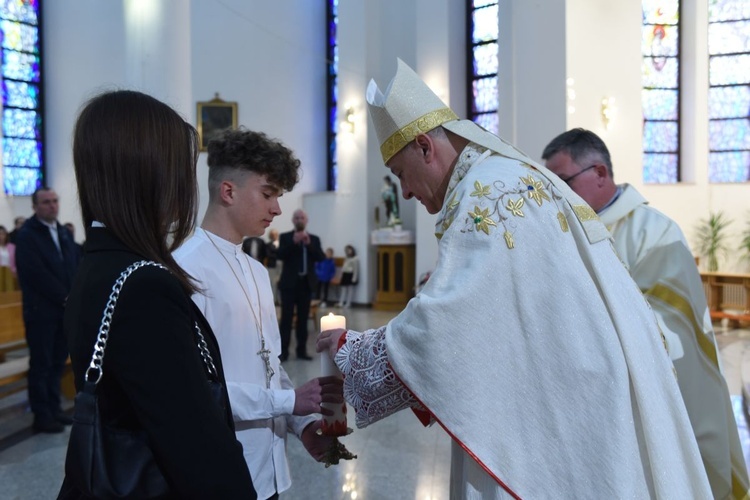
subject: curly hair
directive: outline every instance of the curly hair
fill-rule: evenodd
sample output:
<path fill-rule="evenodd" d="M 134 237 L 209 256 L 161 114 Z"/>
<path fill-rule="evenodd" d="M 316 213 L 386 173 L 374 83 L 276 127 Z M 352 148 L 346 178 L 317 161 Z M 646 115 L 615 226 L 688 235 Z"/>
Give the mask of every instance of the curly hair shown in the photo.
<path fill-rule="evenodd" d="M 266 176 L 267 181 L 284 191 L 290 191 L 299 180 L 300 161 L 294 156 L 293 152 L 278 141 L 270 138 L 265 133 L 252 131 L 242 128 L 224 131 L 208 142 L 209 190 L 213 193 L 220 182 L 232 171 L 247 171 Z"/>

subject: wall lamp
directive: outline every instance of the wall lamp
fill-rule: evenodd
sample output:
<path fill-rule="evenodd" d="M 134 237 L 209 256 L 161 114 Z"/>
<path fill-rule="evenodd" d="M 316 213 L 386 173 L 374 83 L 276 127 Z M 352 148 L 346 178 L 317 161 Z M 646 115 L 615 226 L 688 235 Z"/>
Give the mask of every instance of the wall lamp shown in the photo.
<path fill-rule="evenodd" d="M 341 129 L 346 132 L 354 134 L 355 130 L 355 112 L 354 107 L 350 106 L 346 108 L 344 120 L 341 123 Z"/>
<path fill-rule="evenodd" d="M 601 106 L 601 115 L 602 119 L 605 129 L 609 129 L 611 123 L 614 119 L 616 115 L 617 111 L 614 97 L 606 97 L 602 99 Z"/>

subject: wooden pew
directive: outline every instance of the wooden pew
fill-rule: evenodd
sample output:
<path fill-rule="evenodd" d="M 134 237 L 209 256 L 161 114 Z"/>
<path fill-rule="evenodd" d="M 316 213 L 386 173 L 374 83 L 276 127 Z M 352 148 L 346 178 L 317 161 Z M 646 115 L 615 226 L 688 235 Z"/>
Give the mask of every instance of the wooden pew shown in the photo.
<path fill-rule="evenodd" d="M 728 319 L 733 327 L 738 327 L 741 322 L 750 322 L 750 274 L 738 274 L 715 272 L 700 272 L 707 296 L 710 313 L 712 320 Z"/>
<path fill-rule="evenodd" d="M 25 330 L 22 317 L 22 306 L 19 292 L 4 292 L 0 294 L 0 362 L 5 362 L 7 353 L 14 350 L 22 349 L 26 347 L 25 334 Z"/>
<path fill-rule="evenodd" d="M 21 296 L 19 292 L 1 292 L 0 297 L 0 397 L 6 396 L 25 389 L 26 385 L 17 382 L 25 380 L 27 376 L 29 367 L 29 356 L 25 355 L 12 358 L 7 357 L 8 353 L 26 348 L 25 329 L 23 320 Z M 62 387 L 63 394 L 69 399 L 73 399 L 75 395 L 71 366 L 68 358 L 63 376 Z"/>

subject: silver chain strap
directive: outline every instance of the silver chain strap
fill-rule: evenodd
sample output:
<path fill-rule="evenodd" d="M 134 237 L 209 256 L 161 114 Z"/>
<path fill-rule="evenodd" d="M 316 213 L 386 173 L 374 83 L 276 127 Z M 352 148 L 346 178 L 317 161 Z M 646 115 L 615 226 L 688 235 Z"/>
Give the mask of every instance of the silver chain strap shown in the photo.
<path fill-rule="evenodd" d="M 114 310 L 123 286 L 128 277 L 139 268 L 147 266 L 154 266 L 168 271 L 167 267 L 156 262 L 143 260 L 132 264 L 122 272 L 114 284 L 107 303 L 105 307 L 97 338 L 95 342 L 93 355 L 90 364 L 85 373 L 84 380 L 91 381 L 90 376 L 92 376 L 94 371 L 97 372 L 96 379 L 92 381 L 97 385 L 103 376 L 103 360 Z M 198 345 L 203 359 L 210 374 L 215 377 L 217 372 L 205 340 L 196 321 L 195 329 L 199 339 Z"/>
<path fill-rule="evenodd" d="M 206 342 L 204 338 L 197 322 L 195 322 L 194 327 L 199 339 L 198 345 L 204 362 L 211 376 L 218 378 L 216 369 L 212 358 Z"/>

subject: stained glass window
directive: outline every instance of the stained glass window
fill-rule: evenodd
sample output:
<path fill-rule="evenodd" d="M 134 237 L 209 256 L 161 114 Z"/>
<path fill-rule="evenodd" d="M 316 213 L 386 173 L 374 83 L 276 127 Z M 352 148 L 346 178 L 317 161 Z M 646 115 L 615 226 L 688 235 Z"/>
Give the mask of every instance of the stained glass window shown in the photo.
<path fill-rule="evenodd" d="M 750 3 L 746 0 L 708 0 L 709 15 L 708 38 L 709 66 L 709 179 L 713 183 L 742 182 L 750 181 Z"/>
<path fill-rule="evenodd" d="M 337 36 L 338 14 L 338 0 L 327 0 L 327 62 L 327 106 L 328 112 L 326 128 L 328 149 L 327 156 L 327 190 L 336 191 L 338 184 L 337 145 L 336 147 L 338 116 L 338 50 Z"/>
<path fill-rule="evenodd" d="M 43 140 L 41 97 L 41 87 L 40 0 L 0 0 L 0 34 L 2 38 L 2 47 L 0 60 L 2 88 L 3 181 L 4 193 L 14 195 L 29 195 L 43 185 L 44 177 L 42 146 Z"/>
<path fill-rule="evenodd" d="M 469 4 L 469 59 L 472 63 L 469 72 L 468 98 L 470 105 L 470 118 L 475 122 L 494 133 L 498 134 L 498 109 L 499 105 L 498 90 L 498 35 L 499 31 L 498 8 L 498 2 L 487 0 L 471 0 Z"/>
<path fill-rule="evenodd" d="M 680 181 L 680 36 L 679 27 L 680 4 L 679 0 L 642 0 L 642 96 L 643 130 L 642 140 L 643 156 L 643 178 L 645 183 L 676 183 Z"/>

